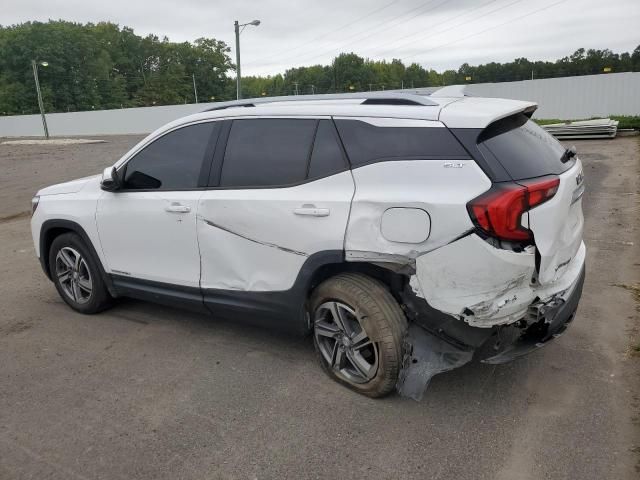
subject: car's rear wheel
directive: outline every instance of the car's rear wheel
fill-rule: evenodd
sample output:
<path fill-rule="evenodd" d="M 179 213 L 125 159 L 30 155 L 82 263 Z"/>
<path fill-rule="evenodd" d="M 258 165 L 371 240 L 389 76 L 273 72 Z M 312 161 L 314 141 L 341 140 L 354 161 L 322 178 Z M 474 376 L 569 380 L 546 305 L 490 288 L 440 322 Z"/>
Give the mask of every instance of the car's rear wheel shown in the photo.
<path fill-rule="evenodd" d="M 66 233 L 54 238 L 49 253 L 49 265 L 51 276 L 61 298 L 76 311 L 87 314 L 96 313 L 105 309 L 110 305 L 112 299 L 109 294 L 95 259 L 81 238 L 73 233 Z"/>
<path fill-rule="evenodd" d="M 402 341 L 407 325 L 403 312 L 387 288 L 381 283 L 368 276 L 360 274 L 341 274 L 324 282 L 315 289 L 310 300 L 310 309 L 313 325 L 314 342 L 322 368 L 333 379 L 360 393 L 372 397 L 380 397 L 394 391 L 402 361 Z"/>

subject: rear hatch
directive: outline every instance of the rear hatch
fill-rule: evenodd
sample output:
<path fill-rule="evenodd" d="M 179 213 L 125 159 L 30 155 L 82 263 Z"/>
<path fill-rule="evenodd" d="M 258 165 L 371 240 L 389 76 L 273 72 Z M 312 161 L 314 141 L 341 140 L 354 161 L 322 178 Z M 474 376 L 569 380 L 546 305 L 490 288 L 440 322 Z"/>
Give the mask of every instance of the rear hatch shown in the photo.
<path fill-rule="evenodd" d="M 525 114 L 519 113 L 490 124 L 478 137 L 478 148 L 484 157 L 492 156 L 501 164 L 515 183 L 525 185 L 534 179 L 549 178 L 559 178 L 559 183 L 556 193 L 543 203 L 529 210 L 522 218 L 522 225 L 532 231 L 537 251 L 538 282 L 542 285 L 551 283 L 561 277 L 578 251 L 582 241 L 584 220 L 582 209 L 582 194 L 584 190 L 584 183 L 582 165 L 577 157 L 567 158 L 566 150 L 558 141 L 532 121 Z"/>

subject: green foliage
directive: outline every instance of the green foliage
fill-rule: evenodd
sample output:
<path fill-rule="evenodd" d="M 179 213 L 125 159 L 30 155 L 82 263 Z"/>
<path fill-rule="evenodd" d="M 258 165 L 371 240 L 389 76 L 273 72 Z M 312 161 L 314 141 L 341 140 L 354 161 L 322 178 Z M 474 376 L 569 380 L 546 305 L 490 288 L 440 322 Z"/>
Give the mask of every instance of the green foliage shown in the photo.
<path fill-rule="evenodd" d="M 173 43 L 152 35 L 143 38 L 135 34 L 132 29 L 109 23 L 83 24 L 61 21 L 49 21 L 48 23 L 30 22 L 14 26 L 0 27 L 0 114 L 6 115 L 38 112 L 31 60 L 47 61 L 49 65 L 38 69 L 46 111 L 74 111 L 194 102 L 192 75 L 195 75 L 199 98 L 224 98 L 229 80 L 227 72 L 233 68 L 228 54 L 229 50 L 225 43 L 214 39 L 201 38 L 192 43 Z"/>
<path fill-rule="evenodd" d="M 618 128 L 621 129 L 635 129 L 640 130 L 640 116 L 622 116 L 614 115 L 609 118 L 619 121 Z"/>
<path fill-rule="evenodd" d="M 201 38 L 192 43 L 175 43 L 153 35 L 137 36 L 132 29 L 111 23 L 83 24 L 61 21 L 50 21 L 46 23 L 30 22 L 0 28 L 0 115 L 37 113 L 38 109 L 30 60 L 48 61 L 49 66 L 38 68 L 45 107 L 48 112 L 58 112 L 188 103 L 195 102 L 192 77 L 195 76 L 199 101 L 226 100 L 235 98 L 234 66 L 229 55 L 230 50 L 224 42 L 208 38 Z M 317 65 L 287 69 L 283 74 L 264 77 L 243 77 L 243 98 L 267 96 L 413 88 L 468 83 L 512 81 L 541 78 L 602 73 L 607 66 L 613 72 L 640 71 L 640 45 L 631 53 L 616 54 L 609 50 L 579 49 L 571 55 L 553 62 L 532 61 L 522 58 L 503 64 L 494 62 L 476 66 L 464 64 L 458 69 L 439 72 L 416 63 L 406 66 L 398 59 L 376 61 L 361 57 L 354 53 L 341 53 L 328 65 Z M 620 126 L 629 122 L 636 126 L 638 121 L 623 119 Z"/>

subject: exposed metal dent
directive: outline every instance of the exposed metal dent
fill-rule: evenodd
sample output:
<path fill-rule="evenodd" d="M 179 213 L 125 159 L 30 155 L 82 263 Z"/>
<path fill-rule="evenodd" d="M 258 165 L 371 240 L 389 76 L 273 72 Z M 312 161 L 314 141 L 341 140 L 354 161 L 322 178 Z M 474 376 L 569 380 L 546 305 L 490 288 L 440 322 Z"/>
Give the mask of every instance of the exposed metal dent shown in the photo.
<path fill-rule="evenodd" d="M 204 223 L 212 227 L 217 228 L 229 233 L 237 236 L 246 240 L 262 245 L 274 248 L 289 253 L 306 257 L 310 256 L 307 253 L 291 249 L 275 244 L 254 239 L 229 229 L 204 218 L 200 217 Z"/>
<path fill-rule="evenodd" d="M 472 326 L 483 327 L 489 327 L 509 323 L 519 319 L 526 313 L 527 305 L 518 300 L 522 297 L 518 289 L 524 285 L 528 285 L 530 277 L 528 273 L 524 273 L 500 288 L 488 299 L 465 307 L 460 313 L 460 317 Z M 525 294 L 528 302 L 530 299 L 530 289 L 527 288 Z"/>

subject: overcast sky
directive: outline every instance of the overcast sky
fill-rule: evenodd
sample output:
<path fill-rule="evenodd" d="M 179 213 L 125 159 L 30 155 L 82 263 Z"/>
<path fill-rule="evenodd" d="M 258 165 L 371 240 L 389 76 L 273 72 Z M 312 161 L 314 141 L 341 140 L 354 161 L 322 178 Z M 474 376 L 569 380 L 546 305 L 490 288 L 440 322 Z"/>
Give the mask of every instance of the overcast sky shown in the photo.
<path fill-rule="evenodd" d="M 262 23 L 257 27 L 248 26 L 241 35 L 243 75 L 280 73 L 292 66 L 327 64 L 339 52 L 352 52 L 374 59 L 400 58 L 406 63 L 417 62 L 426 67 L 441 71 L 467 62 L 473 65 L 492 61 L 505 62 L 523 56 L 533 60 L 552 60 L 570 54 L 578 48 L 609 48 L 615 52 L 632 51 L 640 42 L 640 0 L 329 0 L 307 1 L 279 0 L 100 0 L 4 0 L 0 22 L 7 25 L 33 20 L 61 19 L 80 22 L 108 21 L 133 28 L 139 36 L 151 33 L 168 37 L 172 41 L 191 41 L 202 36 L 218 38 L 234 48 L 233 21 L 247 22 L 258 18 Z"/>

